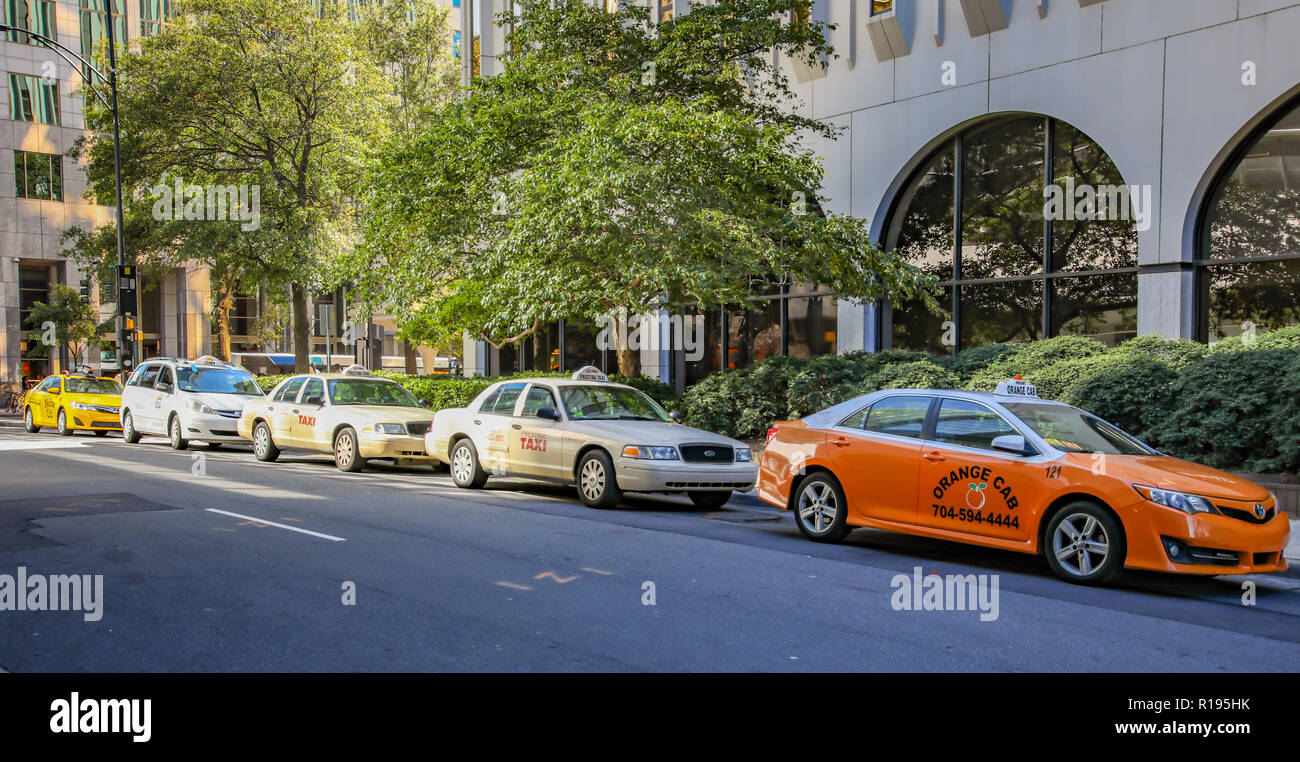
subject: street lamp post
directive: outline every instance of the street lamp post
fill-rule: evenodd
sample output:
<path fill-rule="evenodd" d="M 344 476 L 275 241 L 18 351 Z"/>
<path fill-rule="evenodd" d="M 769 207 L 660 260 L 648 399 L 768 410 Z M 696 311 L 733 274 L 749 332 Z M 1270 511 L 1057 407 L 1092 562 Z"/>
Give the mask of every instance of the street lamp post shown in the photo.
<path fill-rule="evenodd" d="M 126 270 L 123 191 L 121 165 L 120 122 L 116 68 L 116 46 L 112 3 L 107 14 L 107 38 L 109 58 L 109 70 L 107 74 L 96 68 L 92 62 L 69 49 L 46 35 L 9 24 L 0 23 L 0 33 L 17 32 L 35 39 L 60 56 L 66 62 L 75 68 L 79 65 L 109 85 L 110 96 L 107 100 L 95 87 L 91 79 L 87 76 L 85 84 L 94 96 L 109 110 L 112 117 L 115 193 L 117 220 L 117 276 L 115 285 L 119 290 L 117 312 L 119 317 L 118 350 L 119 368 L 126 370 L 123 360 L 125 353 L 130 352 L 129 364 L 133 367 L 135 363 L 135 345 L 126 334 L 126 321 L 136 314 L 135 304 L 130 305 L 129 309 L 121 295 L 124 290 L 120 286 L 125 272 L 129 272 L 133 285 L 136 273 Z M 132 285 L 130 294 L 137 293 Z"/>

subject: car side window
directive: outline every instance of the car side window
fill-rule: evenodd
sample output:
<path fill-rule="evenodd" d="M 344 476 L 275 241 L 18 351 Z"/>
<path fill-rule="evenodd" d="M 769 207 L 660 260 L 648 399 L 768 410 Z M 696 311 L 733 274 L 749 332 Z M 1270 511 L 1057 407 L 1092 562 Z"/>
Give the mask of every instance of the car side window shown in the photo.
<path fill-rule="evenodd" d="M 499 387 L 488 395 L 484 401 L 480 405 L 478 412 L 483 413 L 491 413 L 501 392 L 501 388 Z"/>
<path fill-rule="evenodd" d="M 482 412 L 506 415 L 513 415 L 515 406 L 525 386 L 524 382 L 503 385 L 491 406 L 491 410 L 486 403 Z"/>
<path fill-rule="evenodd" d="M 988 450 L 993 450 L 992 442 L 995 437 L 1018 433 L 1014 427 L 1001 416 L 983 405 L 968 400 L 950 399 L 942 399 L 939 408 L 934 437 L 936 442 Z"/>
<path fill-rule="evenodd" d="M 537 417 L 537 412 L 540 408 L 547 407 L 558 409 L 555 397 L 550 389 L 536 385 L 530 388 L 525 398 L 524 404 L 520 414 L 523 417 Z"/>
<path fill-rule="evenodd" d="M 141 387 L 152 388 L 157 380 L 161 366 L 157 365 L 148 365 L 142 367 L 140 372 L 133 378 L 131 385 Z"/>
<path fill-rule="evenodd" d="M 57 377 L 52 377 L 47 379 L 37 387 L 36 391 L 47 392 L 57 387 L 60 379 Z"/>
<path fill-rule="evenodd" d="M 931 401 L 929 397 L 913 396 L 894 396 L 879 400 L 845 419 L 839 426 L 859 429 L 870 432 L 888 434 L 919 439 L 922 435 L 927 414 Z"/>
<path fill-rule="evenodd" d="M 303 402 L 313 395 L 324 397 L 324 385 L 322 379 L 314 378 L 307 381 L 303 388 L 300 398 Z"/>
<path fill-rule="evenodd" d="M 158 375 L 155 384 L 155 389 L 161 384 L 169 384 L 174 391 L 175 388 L 175 383 L 172 369 L 168 366 L 163 366 Z"/>
<path fill-rule="evenodd" d="M 298 392 L 306 381 L 303 377 L 289 379 L 275 396 L 275 401 L 282 402 L 291 402 L 295 400 Z"/>

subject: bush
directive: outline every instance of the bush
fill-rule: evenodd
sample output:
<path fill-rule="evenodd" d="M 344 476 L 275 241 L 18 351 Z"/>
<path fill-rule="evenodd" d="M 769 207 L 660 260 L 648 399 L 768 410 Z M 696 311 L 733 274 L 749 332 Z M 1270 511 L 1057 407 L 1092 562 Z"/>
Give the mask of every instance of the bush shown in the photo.
<path fill-rule="evenodd" d="M 993 363 L 1011 360 L 1026 345 L 1010 343 L 996 343 L 963 350 L 955 355 L 945 357 L 937 361 L 958 376 L 960 385 L 968 384 L 974 374 L 986 368 Z"/>
<path fill-rule="evenodd" d="M 856 355 L 866 353 L 856 353 L 849 355 L 825 355 L 812 358 L 806 366 L 793 375 L 788 386 L 787 407 L 793 417 L 801 417 L 825 408 L 852 395 L 854 390 L 870 372 L 868 364 Z"/>
<path fill-rule="evenodd" d="M 1062 336 L 1024 344 L 1021 349 L 1010 356 L 992 363 L 983 369 L 973 374 L 966 388 L 979 391 L 994 391 L 999 383 L 1019 374 L 1030 380 L 1036 375 L 1041 378 L 1047 378 L 1038 372 L 1063 361 L 1082 359 L 1098 355 L 1107 351 L 1107 346 L 1094 339 L 1074 336 Z"/>
<path fill-rule="evenodd" d="M 1098 372 L 1083 374 L 1064 389 L 1057 399 L 1088 411 L 1116 425 L 1153 446 L 1160 447 L 1151 435 L 1152 430 L 1171 415 L 1175 406 L 1169 390 L 1178 373 L 1169 363 L 1135 353 L 1127 356 L 1121 355 L 1095 367 Z"/>
<path fill-rule="evenodd" d="M 1300 356 L 1294 358 L 1284 372 L 1284 377 L 1278 389 L 1278 394 L 1284 402 L 1272 417 L 1272 433 L 1278 448 L 1276 462 L 1277 470 L 1293 472 L 1300 471 Z"/>
<path fill-rule="evenodd" d="M 951 389 L 957 387 L 958 377 L 953 372 L 931 360 L 918 360 L 886 366 L 874 373 L 859 385 L 854 393 L 838 401 L 858 395 L 886 389 Z"/>
<path fill-rule="evenodd" d="M 1143 357 L 1162 361 L 1174 368 L 1179 369 L 1204 358 L 1209 350 L 1203 343 L 1189 340 L 1169 339 L 1159 336 L 1143 336 L 1130 339 L 1111 349 L 1107 354 L 1136 358 Z"/>
<path fill-rule="evenodd" d="M 1266 472 L 1287 468 L 1288 458 L 1282 454 L 1275 419 L 1287 404 L 1284 389 L 1294 386 L 1294 378 L 1287 378 L 1294 370 L 1300 348 L 1272 348 L 1211 352 L 1203 360 L 1186 368 L 1168 388 L 1175 404 L 1172 412 L 1153 429 L 1152 436 L 1158 447 L 1172 454 L 1218 468 Z"/>

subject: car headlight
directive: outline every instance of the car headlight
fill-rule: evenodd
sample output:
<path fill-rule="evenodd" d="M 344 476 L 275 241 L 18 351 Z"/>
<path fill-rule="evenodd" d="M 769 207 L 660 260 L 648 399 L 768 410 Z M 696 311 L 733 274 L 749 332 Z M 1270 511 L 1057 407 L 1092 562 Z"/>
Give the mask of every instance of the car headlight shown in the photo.
<path fill-rule="evenodd" d="M 71 405 L 74 409 L 85 411 L 93 411 L 94 409 L 91 405 L 79 402 L 72 402 Z"/>
<path fill-rule="evenodd" d="M 1179 510 L 1189 514 L 1210 513 L 1217 513 L 1210 501 L 1206 497 L 1141 485 L 1134 485 L 1135 490 L 1146 499 L 1157 504 Z"/>
<path fill-rule="evenodd" d="M 739 462 L 751 462 L 753 458 L 751 449 L 747 447 L 739 447 L 735 449 L 734 461 Z"/>
<path fill-rule="evenodd" d="M 215 410 L 200 401 L 196 399 L 188 399 L 186 402 L 187 407 L 199 413 L 208 415 L 215 414 Z"/>
<path fill-rule="evenodd" d="M 407 433 L 404 424 L 396 423 L 381 423 L 375 425 L 375 431 L 381 434 L 396 435 L 401 435 Z"/>
<path fill-rule="evenodd" d="M 649 446 L 629 445 L 624 447 L 622 453 L 623 457 L 656 460 L 676 460 L 680 457 L 675 447 L 669 446 Z"/>

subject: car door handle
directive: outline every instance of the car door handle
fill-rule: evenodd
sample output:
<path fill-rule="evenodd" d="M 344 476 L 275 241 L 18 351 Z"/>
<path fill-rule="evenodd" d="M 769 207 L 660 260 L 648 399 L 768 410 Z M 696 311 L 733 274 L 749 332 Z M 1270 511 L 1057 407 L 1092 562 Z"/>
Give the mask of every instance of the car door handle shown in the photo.
<path fill-rule="evenodd" d="M 946 460 L 946 457 L 941 453 L 937 451 L 932 451 L 923 454 L 922 457 L 931 462 L 941 462 Z"/>
<path fill-rule="evenodd" d="M 297 409 L 295 409 L 291 411 L 294 414 L 298 414 L 300 411 Z"/>
<path fill-rule="evenodd" d="M 850 445 L 853 441 L 846 437 L 839 437 L 830 441 L 830 443 L 836 446 L 842 447 Z"/>
<path fill-rule="evenodd" d="M 520 429 L 523 427 L 519 424 L 512 424 L 512 429 Z"/>
<path fill-rule="evenodd" d="M 475 425 L 481 425 L 481 421 L 479 420 L 474 420 L 473 423 Z"/>

